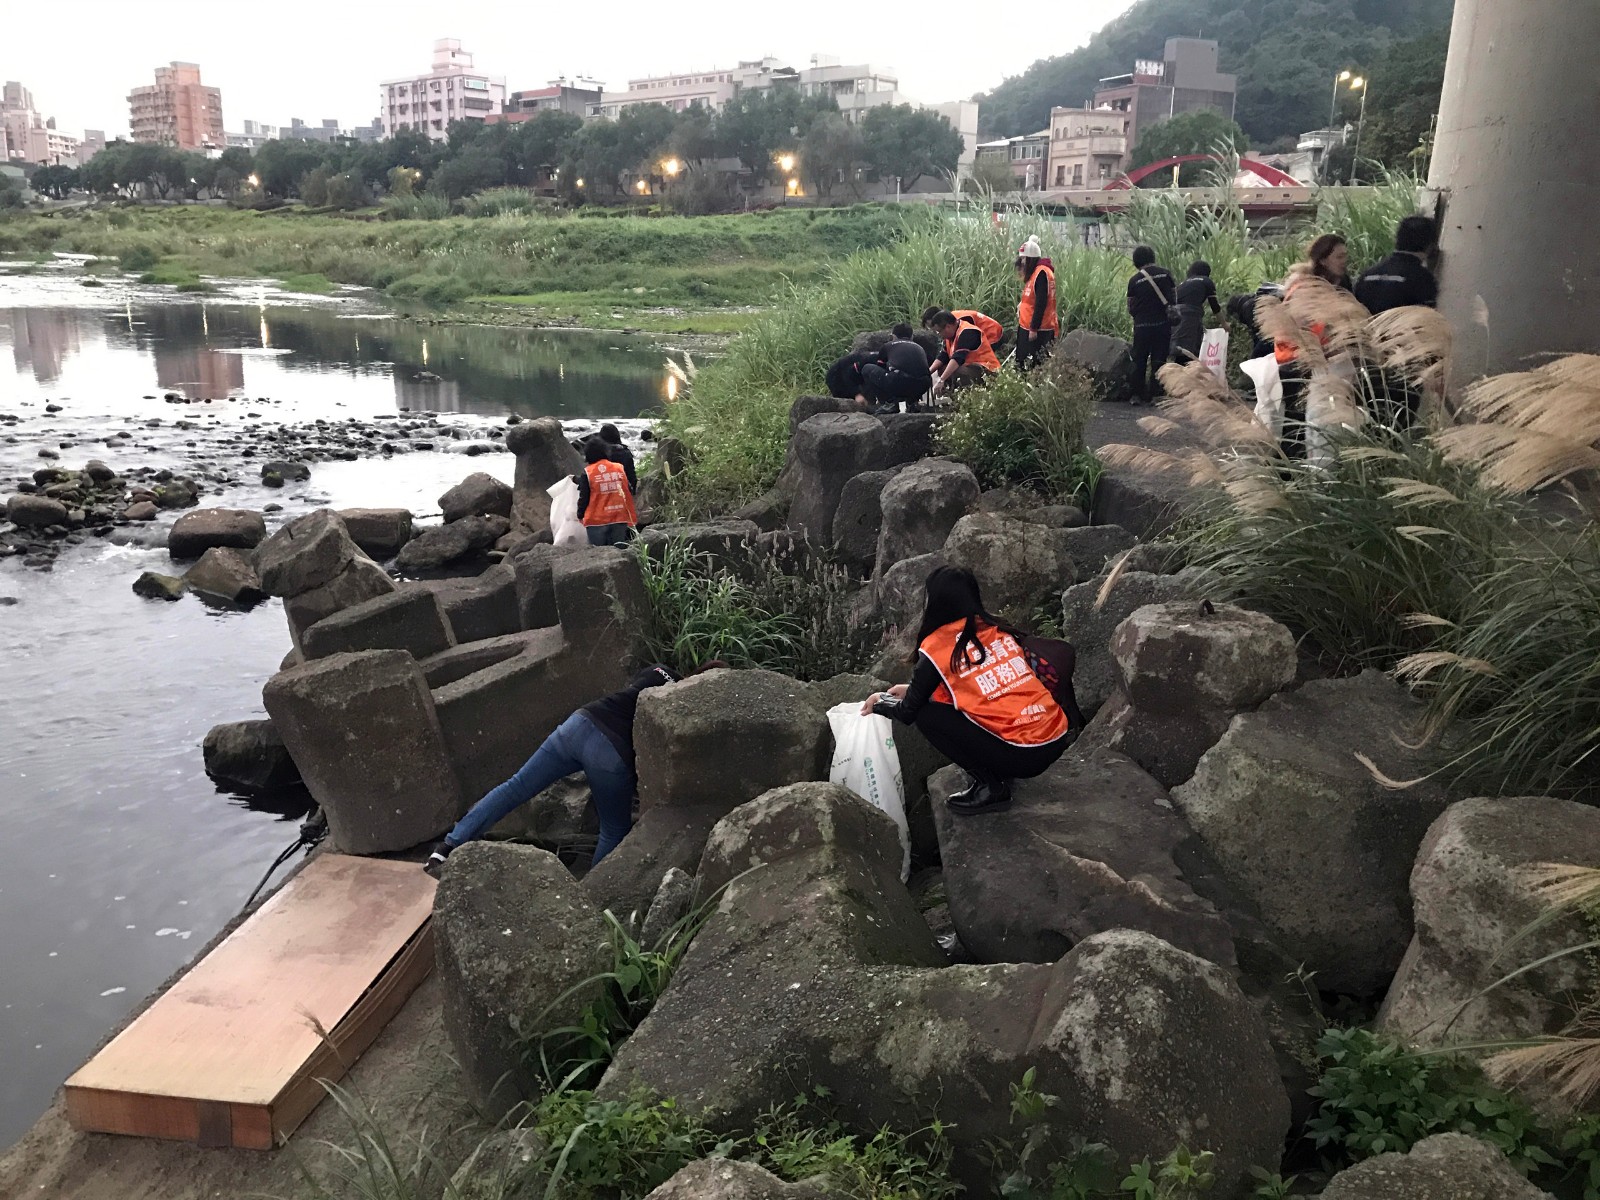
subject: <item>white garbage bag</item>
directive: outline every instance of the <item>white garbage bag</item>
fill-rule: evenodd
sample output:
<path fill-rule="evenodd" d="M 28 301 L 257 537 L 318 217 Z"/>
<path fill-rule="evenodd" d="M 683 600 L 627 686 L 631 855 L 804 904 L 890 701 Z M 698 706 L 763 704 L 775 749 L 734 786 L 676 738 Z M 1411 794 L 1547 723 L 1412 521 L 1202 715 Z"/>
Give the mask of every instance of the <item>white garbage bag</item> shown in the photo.
<path fill-rule="evenodd" d="M 1255 418 L 1278 439 L 1282 438 L 1285 418 L 1283 392 L 1279 366 L 1274 353 L 1242 362 L 1239 367 L 1255 385 L 1256 397 Z"/>
<path fill-rule="evenodd" d="M 890 719 L 877 715 L 861 715 L 859 702 L 853 701 L 834 706 L 826 713 L 836 743 L 830 773 L 830 782 L 843 785 L 888 815 L 898 828 L 903 854 L 901 878 L 906 881 L 910 872 L 910 850 L 909 829 L 905 811 L 903 781 Z"/>
<path fill-rule="evenodd" d="M 1341 353 L 1330 359 L 1326 371 L 1313 373 L 1308 383 L 1306 403 L 1306 459 L 1313 465 L 1326 469 L 1332 467 L 1334 456 L 1330 433 L 1338 428 L 1353 429 L 1365 420 L 1365 412 L 1353 399 L 1357 373 L 1356 366 L 1350 355 Z"/>
<path fill-rule="evenodd" d="M 1219 382 L 1226 384 L 1227 363 L 1229 342 L 1229 332 L 1222 328 L 1213 328 L 1205 331 L 1200 348 L 1199 359 L 1205 366 L 1211 370 Z"/>
<path fill-rule="evenodd" d="M 554 545 L 587 545 L 587 533 L 577 514 L 578 486 L 571 477 L 563 477 L 560 481 L 548 488 L 547 493 L 551 498 L 550 526 Z"/>

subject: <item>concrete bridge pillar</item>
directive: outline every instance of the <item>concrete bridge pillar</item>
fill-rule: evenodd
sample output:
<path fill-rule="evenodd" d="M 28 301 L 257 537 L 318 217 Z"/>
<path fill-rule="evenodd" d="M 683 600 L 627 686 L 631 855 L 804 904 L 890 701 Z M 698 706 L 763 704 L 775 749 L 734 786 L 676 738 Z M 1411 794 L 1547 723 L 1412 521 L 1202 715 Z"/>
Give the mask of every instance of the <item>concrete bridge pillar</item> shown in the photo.
<path fill-rule="evenodd" d="M 1429 186 L 1441 197 L 1440 308 L 1456 327 L 1455 386 L 1483 374 L 1519 369 L 1540 352 L 1600 351 L 1600 70 L 1594 58 L 1600 43 L 1600 0 L 1456 0 Z"/>

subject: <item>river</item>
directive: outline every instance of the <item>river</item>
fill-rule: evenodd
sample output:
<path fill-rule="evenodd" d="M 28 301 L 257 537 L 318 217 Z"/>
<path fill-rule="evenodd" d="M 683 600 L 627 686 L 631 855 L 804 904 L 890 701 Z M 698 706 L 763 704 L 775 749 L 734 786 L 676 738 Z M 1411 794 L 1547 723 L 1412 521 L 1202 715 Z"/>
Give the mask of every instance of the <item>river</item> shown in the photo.
<path fill-rule="evenodd" d="M 142 570 L 169 571 L 162 524 L 126 545 L 93 538 L 64 550 L 47 572 L 0 559 L 0 825 L 5 828 L 0 874 L 0 1150 L 12 1144 L 47 1106 L 54 1090 L 123 1018 L 233 918 L 269 864 L 294 839 L 302 807 L 292 795 L 268 809 L 219 790 L 203 773 L 199 741 L 213 723 L 262 715 L 260 688 L 290 647 L 281 607 L 275 600 L 244 613 L 212 610 L 190 597 L 175 603 L 139 600 L 129 586 Z M 260 509 L 276 502 L 268 527 L 317 506 L 398 505 L 433 514 L 439 493 L 475 469 L 510 480 L 513 462 L 494 439 L 509 414 L 560 416 L 576 434 L 610 418 L 637 434 L 641 415 L 669 398 L 668 348 L 655 340 L 613 334 L 431 324 L 396 318 L 357 292 L 322 298 L 288 296 L 254 282 L 229 284 L 202 299 L 116 280 L 86 288 L 70 265 L 0 274 L 0 412 L 19 419 L 0 426 L 0 495 L 48 462 L 77 468 L 93 456 L 121 471 L 143 465 L 191 470 L 213 481 L 201 503 Z M 314 464 L 310 481 L 269 492 L 237 452 L 241 435 L 269 424 L 390 420 L 428 412 L 441 414 L 433 448 Z"/>

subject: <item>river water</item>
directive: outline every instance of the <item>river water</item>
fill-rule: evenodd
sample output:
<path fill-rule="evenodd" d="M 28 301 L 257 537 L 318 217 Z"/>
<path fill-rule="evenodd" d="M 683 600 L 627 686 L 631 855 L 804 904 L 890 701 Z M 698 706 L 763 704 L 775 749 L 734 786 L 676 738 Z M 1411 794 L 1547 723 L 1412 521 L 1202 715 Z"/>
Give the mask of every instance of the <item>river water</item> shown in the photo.
<path fill-rule="evenodd" d="M 233 918 L 271 861 L 295 838 L 301 808 L 292 795 L 268 809 L 219 790 L 203 773 L 199 741 L 211 724 L 263 715 L 260 688 L 290 647 L 281 606 L 274 600 L 245 613 L 216 611 L 189 597 L 175 603 L 139 600 L 129 586 L 142 570 L 169 571 L 163 522 L 123 546 L 93 537 L 62 552 L 49 572 L 0 559 L 0 847 L 0 1150 L 10 1145 L 46 1107 L 54 1090 L 123 1018 Z M 203 300 L 117 281 L 91 289 L 71 269 L 9 275 L 0 263 L 0 412 L 21 418 L 0 426 L 0 495 L 50 459 L 73 468 L 96 456 L 120 471 L 146 465 L 209 473 L 207 504 L 254 508 L 280 503 L 268 526 L 319 506 L 399 506 L 436 513 L 438 494 L 475 469 L 510 481 L 513 463 L 492 438 L 510 414 L 560 416 L 576 434 L 610 418 L 637 432 L 640 415 L 668 399 L 667 347 L 655 341 L 612 334 L 435 325 L 394 318 L 355 292 L 314 300 L 241 282 Z M 240 431 L 275 423 L 370 421 L 439 412 L 435 449 L 314 464 L 310 481 L 271 492 L 259 485 L 252 464 L 232 458 Z"/>

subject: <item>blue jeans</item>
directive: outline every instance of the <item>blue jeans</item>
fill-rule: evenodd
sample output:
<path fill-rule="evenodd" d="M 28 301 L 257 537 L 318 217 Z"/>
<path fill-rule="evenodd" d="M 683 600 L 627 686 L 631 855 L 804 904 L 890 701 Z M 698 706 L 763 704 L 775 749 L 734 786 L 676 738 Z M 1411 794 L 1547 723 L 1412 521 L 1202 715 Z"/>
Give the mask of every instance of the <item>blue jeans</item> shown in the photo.
<path fill-rule="evenodd" d="M 580 771 L 586 775 L 599 819 L 599 839 L 593 860 L 596 864 L 622 841 L 631 828 L 636 776 L 608 737 L 594 724 L 582 709 L 568 717 L 514 775 L 480 799 L 446 836 L 445 841 L 452 848 L 480 837 L 510 813 L 561 779 Z"/>

